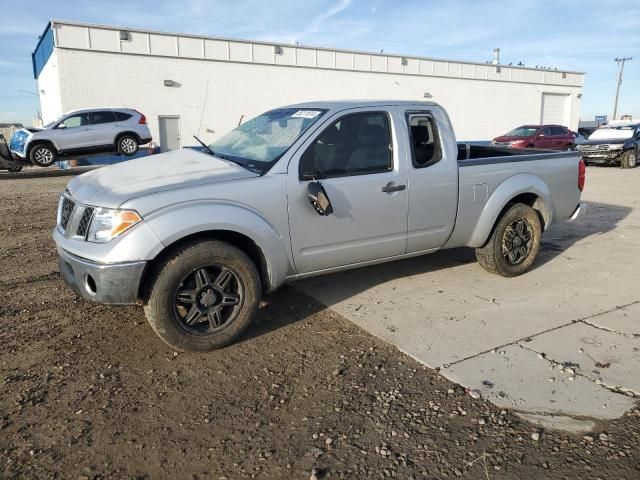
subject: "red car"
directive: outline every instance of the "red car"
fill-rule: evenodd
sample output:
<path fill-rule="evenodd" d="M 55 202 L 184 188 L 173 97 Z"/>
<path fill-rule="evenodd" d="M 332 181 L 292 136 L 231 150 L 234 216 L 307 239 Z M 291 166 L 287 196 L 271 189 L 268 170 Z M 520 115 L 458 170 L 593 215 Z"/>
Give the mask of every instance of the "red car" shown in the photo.
<path fill-rule="evenodd" d="M 558 125 L 524 125 L 513 130 L 502 136 L 494 138 L 492 144 L 499 146 L 506 146 L 512 148 L 531 148 L 553 150 L 573 150 L 575 147 L 575 134 L 565 127 Z"/>

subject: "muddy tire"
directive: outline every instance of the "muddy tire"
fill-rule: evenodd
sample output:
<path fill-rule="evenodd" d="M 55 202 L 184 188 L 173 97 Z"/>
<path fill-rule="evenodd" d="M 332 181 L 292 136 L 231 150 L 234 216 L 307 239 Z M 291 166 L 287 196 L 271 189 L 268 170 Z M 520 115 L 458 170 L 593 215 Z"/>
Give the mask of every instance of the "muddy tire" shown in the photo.
<path fill-rule="evenodd" d="M 185 351 L 211 351 L 228 345 L 238 338 L 250 324 L 257 310 L 261 295 L 261 282 L 256 266 L 244 252 L 227 243 L 213 240 L 195 242 L 181 247 L 160 264 L 151 280 L 152 285 L 147 304 L 144 308 L 147 319 L 160 338 L 174 349 Z"/>
<path fill-rule="evenodd" d="M 637 164 L 638 160 L 638 153 L 634 148 L 624 153 L 621 158 L 621 168 L 635 168 Z"/>
<path fill-rule="evenodd" d="M 542 225 L 537 212 L 532 208 L 523 204 L 512 204 L 504 213 L 497 223 L 487 243 L 482 247 L 475 250 L 477 260 L 483 268 L 492 273 L 496 273 L 506 277 L 513 277 L 523 274 L 531 267 L 539 251 L 542 232 Z"/>

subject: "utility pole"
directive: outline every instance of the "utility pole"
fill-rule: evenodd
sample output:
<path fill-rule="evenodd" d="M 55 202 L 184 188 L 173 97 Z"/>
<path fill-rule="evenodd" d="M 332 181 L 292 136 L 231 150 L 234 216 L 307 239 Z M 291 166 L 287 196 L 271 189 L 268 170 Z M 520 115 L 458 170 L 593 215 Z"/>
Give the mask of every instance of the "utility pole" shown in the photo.
<path fill-rule="evenodd" d="M 617 111 L 618 101 L 620 89 L 622 82 L 624 68 L 625 62 L 634 59 L 631 57 L 624 57 L 622 58 L 615 58 L 614 61 L 617 62 L 620 67 L 618 74 L 618 78 L 617 87 L 614 106 L 613 115 L 613 120 L 615 120 L 617 115 Z"/>

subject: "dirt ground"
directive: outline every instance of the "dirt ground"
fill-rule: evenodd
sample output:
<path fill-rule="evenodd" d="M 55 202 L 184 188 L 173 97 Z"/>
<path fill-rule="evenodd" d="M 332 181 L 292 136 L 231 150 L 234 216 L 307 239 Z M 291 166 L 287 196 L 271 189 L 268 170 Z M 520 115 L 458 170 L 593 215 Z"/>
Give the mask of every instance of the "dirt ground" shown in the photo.
<path fill-rule="evenodd" d="M 52 235 L 57 197 L 71 177 L 0 176 L 0 385 L 0 478 L 136 478 L 277 478 L 309 479 L 314 469 L 316 478 L 448 478 L 499 479 L 571 478 L 608 479 L 637 478 L 640 467 L 640 409 L 636 409 L 616 421 L 601 424 L 587 437 L 539 430 L 507 411 L 502 411 L 482 399 L 474 399 L 463 390 L 298 292 L 293 285 L 267 297 L 254 325 L 240 343 L 210 354 L 177 354 L 164 345 L 147 326 L 141 307 L 105 307 L 76 298 L 59 277 Z"/>

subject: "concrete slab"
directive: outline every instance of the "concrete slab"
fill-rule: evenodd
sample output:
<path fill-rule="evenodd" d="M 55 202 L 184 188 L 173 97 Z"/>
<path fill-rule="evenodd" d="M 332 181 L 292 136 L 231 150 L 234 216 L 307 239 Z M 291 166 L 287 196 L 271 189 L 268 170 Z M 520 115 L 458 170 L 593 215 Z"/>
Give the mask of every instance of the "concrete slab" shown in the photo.
<path fill-rule="evenodd" d="M 484 354 L 451 366 L 440 371 L 444 376 L 468 388 L 480 391 L 481 395 L 500 407 L 507 408 L 527 413 L 544 413 L 563 416 L 613 419 L 622 415 L 634 406 L 634 399 L 625 395 L 612 392 L 583 377 L 577 376 L 571 381 L 569 376 L 556 369 L 547 360 L 538 358 L 537 354 L 516 345 L 512 345 L 493 353 Z"/>
<path fill-rule="evenodd" d="M 615 311 L 586 320 L 586 322 L 600 328 L 628 335 L 640 336 L 640 301 L 630 306 L 617 309 Z"/>
<path fill-rule="evenodd" d="M 558 363 L 568 365 L 576 374 L 583 375 L 594 381 L 602 382 L 606 387 L 624 391 L 630 391 L 640 395 L 640 339 L 600 329 L 581 322 L 554 331 L 537 336 L 528 342 L 521 345 L 538 353 L 544 353 L 548 359 Z"/>
<path fill-rule="evenodd" d="M 637 273 L 640 268 L 640 200 L 637 186 L 640 181 L 640 169 L 626 170 L 603 168 L 588 168 L 587 185 L 583 198 L 589 205 L 588 214 L 576 222 L 554 225 L 544 234 L 542 249 L 532 271 L 520 277 L 508 279 L 486 273 L 476 262 L 472 249 L 462 249 L 439 252 L 432 255 L 296 282 L 296 287 L 371 333 L 395 345 L 402 351 L 430 367 L 467 366 L 476 361 L 481 367 L 491 349 L 514 345 L 549 331 L 556 335 L 559 328 L 581 321 L 614 331 L 634 335 L 640 334 L 640 292 L 637 287 Z M 504 382 L 504 391 L 517 398 L 520 390 L 525 399 L 528 388 L 535 390 L 541 380 L 530 373 L 528 364 L 515 362 Z M 606 398 L 620 399 L 587 378 L 573 380 L 587 392 L 603 390 Z M 534 392 L 539 400 L 535 406 L 547 417 L 554 408 L 553 397 L 544 398 Z M 603 409 L 598 405 L 588 410 L 597 418 L 612 418 L 611 411 L 622 412 L 620 408 Z M 515 368 L 522 368 L 520 377 L 512 372 Z M 548 396 L 554 389 L 544 383 Z M 571 353 L 578 350 L 567 340 Z M 593 395 L 595 404 L 604 401 Z M 621 404 L 631 405 L 626 397 Z M 523 386 L 521 380 L 525 378 L 530 380 Z"/>

